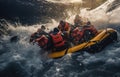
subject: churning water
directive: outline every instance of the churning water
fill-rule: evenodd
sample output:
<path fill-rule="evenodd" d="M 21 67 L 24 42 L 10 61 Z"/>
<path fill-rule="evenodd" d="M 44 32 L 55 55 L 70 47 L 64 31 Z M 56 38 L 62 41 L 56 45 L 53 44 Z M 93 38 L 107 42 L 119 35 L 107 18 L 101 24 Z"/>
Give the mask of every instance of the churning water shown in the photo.
<path fill-rule="evenodd" d="M 15 27 L 10 23 L 8 23 L 8 29 L 10 30 L 10 34 L 8 35 L 3 35 L 0 39 L 0 77 L 120 77 L 120 44 L 119 40 L 120 32 L 120 24 L 119 26 L 120 18 L 119 14 L 120 12 L 119 1 L 117 2 L 113 0 L 108 0 L 103 4 L 95 9 L 88 11 L 86 9 L 82 9 L 80 15 L 87 18 L 87 20 L 91 20 L 97 29 L 105 28 L 110 27 L 116 29 L 118 33 L 118 42 L 111 44 L 104 49 L 100 52 L 95 54 L 90 54 L 86 52 L 82 53 L 76 52 L 78 53 L 69 54 L 61 58 L 57 59 L 50 59 L 45 57 L 47 57 L 46 55 L 42 55 L 40 54 L 41 50 L 36 44 L 34 45 L 30 44 L 29 41 L 30 35 L 38 29 L 41 25 L 41 24 L 34 25 L 30 26 L 21 26 L 23 25 L 17 23 L 17 26 Z M 58 25 L 58 21 L 55 21 L 53 18 L 51 23 L 45 23 L 45 24 L 50 30 Z M 65 20 L 69 22 L 72 24 L 73 24 L 73 20 L 75 16 L 70 12 L 67 13 L 71 16 Z M 14 42 L 11 42 L 10 39 L 13 35 L 14 36 L 16 35 L 18 36 L 18 40 Z M 111 11 L 107 12 L 108 9 L 113 6 L 117 6 L 116 8 L 115 8 Z M 114 2 L 116 2 L 116 4 L 114 5 Z M 55 1 L 53 0 L 48 0 L 51 1 Z M 69 0 L 72 1 L 74 0 Z"/>

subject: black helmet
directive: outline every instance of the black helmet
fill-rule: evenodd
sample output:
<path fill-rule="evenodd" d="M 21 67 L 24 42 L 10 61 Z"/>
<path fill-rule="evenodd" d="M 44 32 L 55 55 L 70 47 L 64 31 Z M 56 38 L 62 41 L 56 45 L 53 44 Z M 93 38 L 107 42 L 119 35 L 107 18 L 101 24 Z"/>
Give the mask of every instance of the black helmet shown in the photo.
<path fill-rule="evenodd" d="M 41 29 L 46 29 L 44 25 L 43 26 L 42 24 Z"/>
<path fill-rule="evenodd" d="M 65 24 L 66 23 L 62 20 L 61 19 L 60 23 L 63 27 Z"/>
<path fill-rule="evenodd" d="M 53 32 L 54 31 L 55 32 L 59 32 L 59 29 L 58 28 L 54 28 Z"/>
<path fill-rule="evenodd" d="M 88 20 L 87 25 L 90 25 L 92 23 L 89 21 Z"/>

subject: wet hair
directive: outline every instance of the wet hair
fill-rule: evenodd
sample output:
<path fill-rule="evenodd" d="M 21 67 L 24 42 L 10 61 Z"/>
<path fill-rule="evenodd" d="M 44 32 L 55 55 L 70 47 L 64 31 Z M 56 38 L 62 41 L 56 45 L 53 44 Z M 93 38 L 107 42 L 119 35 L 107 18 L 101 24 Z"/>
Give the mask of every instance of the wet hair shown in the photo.
<path fill-rule="evenodd" d="M 62 20 L 60 20 L 60 24 L 63 23 L 65 22 Z"/>
<path fill-rule="evenodd" d="M 61 19 L 60 23 L 63 27 L 65 24 L 66 23 L 62 20 Z"/>
<path fill-rule="evenodd" d="M 92 23 L 89 21 L 88 20 L 87 25 L 90 25 Z"/>
<path fill-rule="evenodd" d="M 42 24 L 41 29 L 46 29 L 44 25 L 43 26 Z"/>

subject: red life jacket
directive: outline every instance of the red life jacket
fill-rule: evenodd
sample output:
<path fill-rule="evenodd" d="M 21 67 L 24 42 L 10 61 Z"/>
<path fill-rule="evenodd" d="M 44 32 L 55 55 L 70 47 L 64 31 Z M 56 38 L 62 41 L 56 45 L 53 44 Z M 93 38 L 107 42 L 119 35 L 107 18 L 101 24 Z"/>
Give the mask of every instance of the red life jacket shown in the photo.
<path fill-rule="evenodd" d="M 70 28 L 69 22 L 68 24 L 66 21 L 64 27 L 61 25 L 58 26 L 58 28 L 62 31 L 68 31 Z"/>
<path fill-rule="evenodd" d="M 83 27 L 83 31 L 89 30 L 90 31 L 95 35 L 99 34 L 98 33 L 98 32 L 94 27 L 93 25 L 89 26 L 88 26 L 84 28 Z"/>
<path fill-rule="evenodd" d="M 92 25 L 91 25 L 93 33 L 96 35 L 98 34 L 98 32 L 94 26 Z"/>
<path fill-rule="evenodd" d="M 65 24 L 64 31 L 68 31 L 70 27 L 68 23 L 66 22 Z"/>
<path fill-rule="evenodd" d="M 61 32 L 58 32 L 56 35 L 52 34 L 50 34 L 52 38 L 54 46 L 55 47 L 60 47 L 64 46 L 65 42 L 62 36 L 61 37 Z"/>
<path fill-rule="evenodd" d="M 78 29 L 80 28 L 75 28 L 72 33 L 72 37 L 77 41 L 79 41 L 81 38 L 82 40 L 83 32 Z"/>
<path fill-rule="evenodd" d="M 40 38 L 36 39 L 36 42 L 38 42 L 38 45 L 42 48 L 46 48 L 47 47 L 48 39 L 45 35 L 41 35 L 43 36 L 40 36 Z"/>

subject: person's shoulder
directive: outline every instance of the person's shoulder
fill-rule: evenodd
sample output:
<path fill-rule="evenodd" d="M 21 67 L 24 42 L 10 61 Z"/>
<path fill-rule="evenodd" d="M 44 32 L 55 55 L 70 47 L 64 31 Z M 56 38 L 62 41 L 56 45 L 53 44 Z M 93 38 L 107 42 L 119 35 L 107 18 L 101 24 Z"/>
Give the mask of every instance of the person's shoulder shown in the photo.
<path fill-rule="evenodd" d="M 94 28 L 94 25 L 90 25 L 93 26 Z"/>
<path fill-rule="evenodd" d="M 83 28 L 90 27 L 88 25 L 84 25 Z"/>

